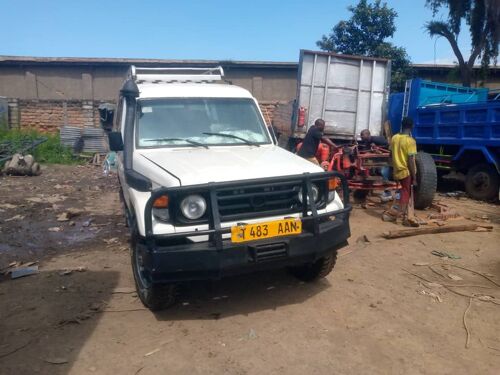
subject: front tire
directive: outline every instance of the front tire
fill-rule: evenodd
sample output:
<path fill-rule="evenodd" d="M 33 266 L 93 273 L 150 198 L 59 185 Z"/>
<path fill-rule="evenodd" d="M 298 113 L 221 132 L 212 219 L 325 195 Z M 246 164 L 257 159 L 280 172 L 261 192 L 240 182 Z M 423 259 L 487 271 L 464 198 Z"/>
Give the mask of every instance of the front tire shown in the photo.
<path fill-rule="evenodd" d="M 321 258 L 314 262 L 303 265 L 292 267 L 289 269 L 290 273 L 300 280 L 302 281 L 309 282 L 315 281 L 325 277 L 332 271 L 335 265 L 337 256 L 337 250 L 335 250 L 331 253 Z"/>
<path fill-rule="evenodd" d="M 152 283 L 149 273 L 144 267 L 144 255 L 138 245 L 138 233 L 135 226 L 132 232 L 131 245 L 131 260 L 133 272 L 137 294 L 144 305 L 152 311 L 158 311 L 170 307 L 176 303 L 178 295 L 178 286 L 174 284 L 158 284 Z"/>
<path fill-rule="evenodd" d="M 498 197 L 500 178 L 498 173 L 493 166 L 486 164 L 479 164 L 472 167 L 467 173 L 465 183 L 466 191 L 473 199 L 488 201 L 493 200 Z"/>

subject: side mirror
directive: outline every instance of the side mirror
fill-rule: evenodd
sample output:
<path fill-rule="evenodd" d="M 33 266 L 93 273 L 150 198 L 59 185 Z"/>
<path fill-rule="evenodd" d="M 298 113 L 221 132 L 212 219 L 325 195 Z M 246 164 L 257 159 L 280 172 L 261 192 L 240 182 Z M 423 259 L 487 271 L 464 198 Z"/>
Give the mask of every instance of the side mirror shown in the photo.
<path fill-rule="evenodd" d="M 117 132 L 116 131 L 108 133 L 108 138 L 109 142 L 110 150 L 115 152 L 119 151 L 123 151 L 124 146 L 122 137 L 121 132 Z"/>

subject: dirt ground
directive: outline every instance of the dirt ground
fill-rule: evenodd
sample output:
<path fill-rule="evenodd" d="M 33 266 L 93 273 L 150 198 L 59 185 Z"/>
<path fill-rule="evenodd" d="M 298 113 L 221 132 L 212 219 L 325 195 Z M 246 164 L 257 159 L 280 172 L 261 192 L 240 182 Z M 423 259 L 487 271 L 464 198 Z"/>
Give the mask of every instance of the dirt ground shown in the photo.
<path fill-rule="evenodd" d="M 390 240 L 382 239 L 381 232 L 399 227 L 381 221 L 382 206 L 378 204 L 354 208 L 351 220 L 352 235 L 349 247 L 342 250 L 335 269 L 325 280 L 311 284 L 301 283 L 283 271 L 261 273 L 214 282 L 194 283 L 186 287 L 177 306 L 155 314 L 142 306 L 133 289 L 133 279 L 129 261 L 128 234 L 120 208 L 115 178 L 102 177 L 99 168 L 50 166 L 38 177 L 0 177 L 0 269 L 12 262 L 37 262 L 40 273 L 16 279 L 5 274 L 0 282 L 0 374 L 383 374 L 498 374 L 500 370 L 500 299 L 499 206 L 464 199 L 437 197 L 465 217 L 445 225 L 477 221 L 491 221 L 493 232 L 468 232 L 426 235 Z M 462 258 L 444 260 L 431 254 L 433 250 L 450 253 Z M 455 265 L 481 272 L 487 278 L 460 268 Z M 464 316 L 470 336 L 467 349 Z"/>

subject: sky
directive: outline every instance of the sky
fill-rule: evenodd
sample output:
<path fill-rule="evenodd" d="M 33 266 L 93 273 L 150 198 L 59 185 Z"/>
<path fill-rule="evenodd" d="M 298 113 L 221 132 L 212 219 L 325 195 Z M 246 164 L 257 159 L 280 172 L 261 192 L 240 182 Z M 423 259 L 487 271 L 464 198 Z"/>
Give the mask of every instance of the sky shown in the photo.
<path fill-rule="evenodd" d="M 339 21 L 349 17 L 347 6 L 356 4 L 358 0 L 266 0 L 243 1 L 239 0 L 134 0 L 99 0 L 0 0 L 0 9 L 4 10 L 0 24 L 0 55 L 67 57 L 102 57 L 266 61 L 298 61 L 299 49 L 317 49 L 316 42 Z M 447 41 L 443 37 L 433 41 L 425 32 L 422 25 L 433 17 L 431 11 L 424 7 L 425 0 L 387 0 L 388 5 L 398 12 L 396 23 L 397 29 L 392 42 L 405 47 L 413 63 L 453 63 L 456 59 Z M 466 27 L 459 41 L 463 53 L 467 56 L 470 46 Z"/>

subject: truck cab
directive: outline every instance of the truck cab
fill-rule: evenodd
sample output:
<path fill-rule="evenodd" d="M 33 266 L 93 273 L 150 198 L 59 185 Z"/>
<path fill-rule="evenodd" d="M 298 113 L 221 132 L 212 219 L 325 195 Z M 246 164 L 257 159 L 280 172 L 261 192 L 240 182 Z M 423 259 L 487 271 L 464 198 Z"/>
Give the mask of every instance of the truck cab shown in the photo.
<path fill-rule="evenodd" d="M 118 153 L 118 175 L 126 219 L 131 232 L 131 262 L 138 294 L 143 304 L 154 311 L 175 303 L 179 283 L 194 280 L 219 279 L 226 276 L 267 269 L 288 267 L 296 277 L 309 281 L 326 276 L 335 264 L 337 250 L 346 245 L 350 235 L 348 189 L 345 178 L 335 172 L 325 172 L 319 167 L 277 146 L 264 120 L 256 100 L 246 89 L 223 83 L 223 68 L 140 68 L 132 66 L 121 89 L 114 131 L 109 134 L 110 148 Z"/>

